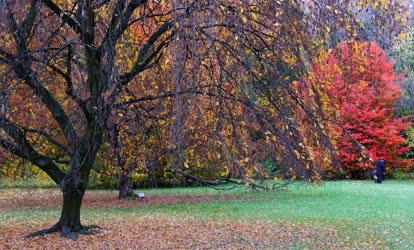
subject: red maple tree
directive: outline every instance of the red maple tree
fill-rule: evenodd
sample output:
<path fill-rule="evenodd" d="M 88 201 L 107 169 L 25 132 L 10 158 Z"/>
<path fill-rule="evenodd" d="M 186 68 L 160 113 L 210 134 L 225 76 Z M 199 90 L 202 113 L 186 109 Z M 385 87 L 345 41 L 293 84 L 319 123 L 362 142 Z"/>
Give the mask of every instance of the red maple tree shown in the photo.
<path fill-rule="evenodd" d="M 309 78 L 310 83 L 321 94 L 322 104 L 327 111 L 331 126 L 329 127 L 334 135 L 341 162 L 347 169 L 358 170 L 374 167 L 363 158 L 372 158 L 374 161 L 381 158 L 385 160 L 391 168 L 408 166 L 411 162 L 400 157 L 409 147 L 404 146 L 405 139 L 401 134 L 410 124 L 405 117 L 399 118 L 395 117 L 395 107 L 401 93 L 399 85 L 403 76 L 395 74 L 393 61 L 388 60 L 386 54 L 376 43 L 368 42 L 357 42 L 353 41 L 341 43 L 314 61 Z"/>

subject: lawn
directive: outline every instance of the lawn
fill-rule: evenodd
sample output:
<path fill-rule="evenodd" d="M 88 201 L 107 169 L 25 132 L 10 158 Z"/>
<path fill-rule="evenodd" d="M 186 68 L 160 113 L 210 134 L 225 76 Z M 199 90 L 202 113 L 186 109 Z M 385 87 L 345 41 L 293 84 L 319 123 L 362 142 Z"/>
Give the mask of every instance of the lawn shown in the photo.
<path fill-rule="evenodd" d="M 108 248 L 119 247 L 123 244 L 146 248 L 287 248 L 373 248 L 414 249 L 414 181 L 387 181 L 380 185 L 365 181 L 334 181 L 316 185 L 295 183 L 284 191 L 255 192 L 245 188 L 239 188 L 228 191 L 220 191 L 204 187 L 143 190 L 147 197 L 145 201 L 131 200 L 119 202 L 116 199 L 117 192 L 97 190 L 87 192 L 82 213 L 82 220 L 87 224 L 100 224 L 103 228 L 94 235 L 81 236 L 76 242 L 68 242 L 55 235 L 29 240 L 22 240 L 24 234 L 51 224 L 58 218 L 60 199 L 58 190 L 50 189 L 0 189 L 0 245 L 11 246 L 65 246 L 99 248 Z"/>

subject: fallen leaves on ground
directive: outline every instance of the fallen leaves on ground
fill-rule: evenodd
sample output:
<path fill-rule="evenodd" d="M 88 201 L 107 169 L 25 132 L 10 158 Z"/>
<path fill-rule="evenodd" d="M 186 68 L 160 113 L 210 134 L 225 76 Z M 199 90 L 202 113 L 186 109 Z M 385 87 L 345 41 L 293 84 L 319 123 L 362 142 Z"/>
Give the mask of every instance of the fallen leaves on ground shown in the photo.
<path fill-rule="evenodd" d="M 102 207 L 131 207 L 142 206 L 165 205 L 171 205 L 183 203 L 193 204 L 202 202 L 217 201 L 234 200 L 242 198 L 246 200 L 247 196 L 235 195 L 223 195 L 201 194 L 176 194 L 172 195 L 158 194 L 149 194 L 143 199 L 134 198 L 119 200 L 116 192 L 108 191 L 88 191 L 85 195 L 82 205 L 83 208 L 88 207 L 93 207 L 97 208 Z M 0 196 L 0 212 L 33 207 L 45 207 L 60 208 L 62 205 L 62 199 L 60 190 L 56 189 L 43 189 L 23 190 L 5 189 Z"/>
<path fill-rule="evenodd" d="M 356 241 L 350 239 L 333 228 L 316 224 L 266 221 L 246 221 L 242 219 L 235 221 L 199 220 L 171 215 L 165 216 L 131 214 L 126 218 L 119 217 L 113 218 L 99 217 L 82 222 L 87 225 L 95 224 L 103 227 L 92 235 L 82 235 L 75 241 L 63 238 L 57 233 L 31 239 L 25 239 L 24 236 L 37 230 L 51 226 L 55 222 L 34 219 L 27 223 L 15 225 L 0 222 L 0 249 L 135 249 L 232 249 L 283 248 L 354 249 L 368 249 L 385 244 L 381 241 L 377 242 L 378 237 L 375 237 L 375 241 Z M 89 191 L 84 198 L 83 207 L 126 207 L 160 205 L 186 204 L 219 200 L 233 200 L 250 198 L 245 195 L 179 194 L 170 195 L 162 194 L 149 194 L 145 200 L 131 199 L 118 201 L 116 192 L 106 191 Z M 61 195 L 59 190 L 55 189 L 31 190 L 6 190 L 0 192 L 0 212 L 15 209 L 26 209 L 32 207 L 61 207 Z"/>
<path fill-rule="evenodd" d="M 320 227 L 313 225 L 259 221 L 254 222 L 248 221 L 202 221 L 186 220 L 179 218 L 157 218 L 149 216 L 133 219 L 118 219 L 107 221 L 88 221 L 88 223 L 98 224 L 103 228 L 94 235 L 82 235 L 75 241 L 59 237 L 57 233 L 31 239 L 23 239 L 25 235 L 35 230 L 49 225 L 42 223 L 30 226 L 12 228 L 0 234 L 0 246 L 12 249 L 32 248 L 37 249 L 153 249 L 207 249 L 280 248 L 298 247 L 325 248 L 361 248 L 366 249 L 372 247 L 372 244 L 338 240 L 338 233 L 333 229 Z"/>

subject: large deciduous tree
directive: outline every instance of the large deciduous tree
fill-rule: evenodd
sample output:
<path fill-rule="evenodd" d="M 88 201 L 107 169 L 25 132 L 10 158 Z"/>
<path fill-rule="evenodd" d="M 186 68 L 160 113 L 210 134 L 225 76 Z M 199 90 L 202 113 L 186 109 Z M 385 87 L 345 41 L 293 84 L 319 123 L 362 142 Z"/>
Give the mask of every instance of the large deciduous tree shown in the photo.
<path fill-rule="evenodd" d="M 120 119 L 132 113 L 141 117 L 136 123 L 145 122 L 146 118 L 140 108 L 150 106 L 157 111 L 157 101 L 166 100 L 172 101 L 171 144 L 170 151 L 174 157 L 174 170 L 183 173 L 188 164 L 183 156 L 194 149 L 203 154 L 203 147 L 188 147 L 191 140 L 184 143 L 184 133 L 193 134 L 192 141 L 215 139 L 210 148 L 220 150 L 231 165 L 229 172 L 237 172 L 234 167 L 242 167 L 247 171 L 239 171 L 242 176 L 246 172 L 257 172 L 257 162 L 248 159 L 259 147 L 253 148 L 246 143 L 266 137 L 275 159 L 282 164 L 284 172 L 302 179 L 311 180 L 320 175 L 322 171 L 308 154 L 306 136 L 312 132 L 313 143 L 332 152 L 332 146 L 310 107 L 297 96 L 291 85 L 292 81 L 302 78 L 308 58 L 319 43 L 310 43 L 314 38 L 323 39 L 327 30 L 326 26 L 338 19 L 343 23 L 348 17 L 341 2 L 330 1 L 216 0 L 153 1 L 147 0 L 79 0 L 75 1 L 55 0 L 1 0 L 0 66 L 2 99 L 0 113 L 0 146 L 45 171 L 61 189 L 63 194 L 63 208 L 59 221 L 52 227 L 32 234 L 36 235 L 59 231 L 68 236 L 81 230 L 80 211 L 82 201 L 97 154 L 105 140 L 110 140 L 115 127 L 125 126 L 129 119 Z M 214 128 L 213 132 L 198 136 L 193 130 L 201 126 L 197 121 L 201 116 L 206 122 L 206 127 Z M 39 138 L 57 152 L 51 156 L 39 143 Z M 198 109 L 199 113 L 191 118 L 191 127 L 186 127 L 190 115 Z M 304 114 L 299 120 L 296 113 L 300 108 Z M 194 106 L 195 95 L 201 97 Z M 68 164 L 67 168 L 60 167 L 59 163 Z M 161 81 L 173 83 L 164 86 Z M 161 67 L 169 62 L 171 67 Z"/>
<path fill-rule="evenodd" d="M 402 82 L 402 76 L 395 73 L 393 62 L 388 60 L 386 54 L 376 43 L 364 42 L 342 42 L 328 52 L 315 59 L 308 79 L 316 91 L 321 95 L 326 116 L 329 121 L 333 136 L 337 141 L 336 145 L 340 154 L 340 159 L 344 167 L 353 170 L 362 170 L 375 167 L 368 161 L 369 157 L 374 160 L 385 159 L 390 167 L 394 168 L 407 166 L 410 162 L 401 158 L 402 154 L 410 148 L 404 145 L 405 139 L 401 133 L 411 124 L 407 122 L 407 117 L 396 118 L 396 107 L 401 93 L 400 86 Z"/>

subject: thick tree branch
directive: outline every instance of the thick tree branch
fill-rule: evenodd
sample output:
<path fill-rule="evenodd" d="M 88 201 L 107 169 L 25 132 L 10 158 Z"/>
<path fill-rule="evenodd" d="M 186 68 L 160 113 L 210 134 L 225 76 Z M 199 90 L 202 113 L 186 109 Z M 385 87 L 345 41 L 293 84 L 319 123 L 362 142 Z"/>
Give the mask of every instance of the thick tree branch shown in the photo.
<path fill-rule="evenodd" d="M 39 81 L 35 75 L 31 68 L 26 65 L 22 65 L 23 62 L 13 66 L 13 68 L 19 78 L 20 78 L 26 82 L 28 86 L 30 86 L 36 95 L 40 97 L 41 101 L 47 106 L 52 115 L 59 125 L 65 137 L 72 147 L 76 147 L 78 141 L 78 137 L 76 132 L 69 118 L 60 104 L 55 98 Z"/>
<path fill-rule="evenodd" d="M 174 35 L 173 29 L 174 27 L 174 22 L 170 21 L 172 22 L 167 22 L 162 25 L 158 30 L 151 35 L 147 41 L 142 47 L 136 60 L 131 70 L 123 75 L 120 76 L 121 81 L 121 85 L 125 85 L 130 82 L 133 78 L 141 72 L 146 69 L 147 65 L 151 63 L 152 59 L 157 57 L 158 54 L 161 53 L 163 48 L 167 46 Z M 157 48 L 151 54 L 151 50 L 159 38 L 169 31 L 171 31 L 171 34 L 165 38 Z"/>
<path fill-rule="evenodd" d="M 5 138 L 0 138 L 0 145 L 7 150 L 13 154 L 19 156 L 21 156 L 21 153 L 17 145 L 16 145 L 12 142 L 9 140 Z"/>
<path fill-rule="evenodd" d="M 108 29 L 104 38 L 100 49 L 104 49 L 109 47 L 114 48 L 117 40 L 118 38 L 116 30 L 118 25 L 119 21 L 123 15 L 123 10 L 126 0 L 118 0 L 116 3 L 113 11 Z"/>
<path fill-rule="evenodd" d="M 11 64 L 12 62 L 15 58 L 15 56 L 2 49 L 0 49 L 0 59 L 2 63 L 7 64 Z"/>
<path fill-rule="evenodd" d="M 53 180 L 56 184 L 60 184 L 66 174 L 60 169 L 57 166 L 50 158 L 42 155 L 35 151 L 34 149 L 26 138 L 24 132 L 15 124 L 3 117 L 0 117 L 0 127 L 14 140 L 15 144 L 3 138 L 0 141 L 1 146 L 20 157 L 29 161 L 33 164 L 37 166 L 49 175 Z"/>
<path fill-rule="evenodd" d="M 80 34 L 82 33 L 82 29 L 78 22 L 66 14 L 60 9 L 58 5 L 51 0 L 42 0 L 43 3 L 54 13 L 59 17 L 61 18 L 61 20 L 74 30 L 76 33 Z"/>
<path fill-rule="evenodd" d="M 68 53 L 66 61 L 66 72 L 58 67 L 52 64 L 47 64 L 48 67 L 62 77 L 66 82 L 67 87 L 66 88 L 66 93 L 82 110 L 87 119 L 90 119 L 90 115 L 91 115 L 87 108 L 86 103 L 85 101 L 75 94 L 74 89 L 74 85 L 72 80 L 71 73 L 72 69 L 71 62 L 72 50 L 70 45 L 68 48 Z"/>
<path fill-rule="evenodd" d="M 27 41 L 27 40 L 30 35 L 38 12 L 37 7 L 38 0 L 32 0 L 32 2 L 28 13 L 25 20 L 24 21 L 20 28 L 20 39 L 24 40 L 22 41 Z"/>
<path fill-rule="evenodd" d="M 118 36 L 123 33 L 128 26 L 128 24 L 134 11 L 139 7 L 144 4 L 147 3 L 147 0 L 131 0 L 126 9 L 120 22 L 117 32 Z"/>
<path fill-rule="evenodd" d="M 49 134 L 44 131 L 39 129 L 27 128 L 23 128 L 23 131 L 26 133 L 35 133 L 40 135 L 47 139 L 48 141 L 56 146 L 62 150 L 63 152 L 68 153 L 69 153 L 69 149 L 67 147 L 56 140 Z"/>

